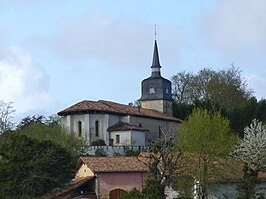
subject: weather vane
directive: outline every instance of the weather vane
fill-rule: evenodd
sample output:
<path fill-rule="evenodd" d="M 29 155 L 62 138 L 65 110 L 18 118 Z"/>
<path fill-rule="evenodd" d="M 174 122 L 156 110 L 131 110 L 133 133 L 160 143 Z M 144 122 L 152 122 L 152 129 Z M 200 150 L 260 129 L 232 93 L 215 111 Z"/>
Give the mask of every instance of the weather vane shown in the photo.
<path fill-rule="evenodd" d="M 156 40 L 157 33 L 156 28 L 156 23 L 154 26 L 155 34 L 154 32 L 155 40 Z"/>

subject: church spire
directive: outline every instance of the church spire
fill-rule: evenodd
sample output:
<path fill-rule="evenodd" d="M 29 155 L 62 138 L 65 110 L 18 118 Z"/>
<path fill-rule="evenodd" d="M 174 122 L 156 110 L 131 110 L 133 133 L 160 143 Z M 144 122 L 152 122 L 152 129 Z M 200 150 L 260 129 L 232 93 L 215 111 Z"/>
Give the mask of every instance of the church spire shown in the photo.
<path fill-rule="evenodd" d="M 153 56 L 153 60 L 151 68 L 152 68 L 152 76 L 161 76 L 160 71 L 161 65 L 160 67 L 159 58 L 158 49 L 157 45 L 157 41 L 155 39 L 154 49 Z"/>

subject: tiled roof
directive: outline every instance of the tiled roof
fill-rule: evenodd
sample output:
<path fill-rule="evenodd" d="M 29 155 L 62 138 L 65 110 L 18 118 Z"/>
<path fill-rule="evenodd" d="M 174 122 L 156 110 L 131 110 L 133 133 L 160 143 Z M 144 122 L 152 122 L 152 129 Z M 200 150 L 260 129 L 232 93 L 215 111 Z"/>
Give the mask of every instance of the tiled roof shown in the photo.
<path fill-rule="evenodd" d="M 78 187 L 82 186 L 84 184 L 89 181 L 93 180 L 96 177 L 94 176 L 89 176 L 87 177 L 82 177 L 73 181 L 69 182 L 64 188 L 57 193 L 56 194 L 57 198 L 58 197 L 65 194 L 70 191 L 77 188 Z"/>
<path fill-rule="evenodd" d="M 87 165 L 93 172 L 146 172 L 148 171 L 148 167 L 146 165 L 139 161 L 137 157 L 116 156 L 115 156 L 113 157 L 80 157 L 80 161 L 81 161 Z"/>
<path fill-rule="evenodd" d="M 121 122 L 116 123 L 115 125 L 111 126 L 107 129 L 108 132 L 117 131 L 125 131 L 129 130 L 142 131 L 149 131 L 149 130 L 142 128 L 142 127 L 130 124 Z"/>
<path fill-rule="evenodd" d="M 150 109 L 146 109 L 138 107 L 128 106 L 130 105 L 125 105 L 109 101 L 100 100 L 98 101 L 94 101 L 84 100 L 65 109 L 59 112 L 58 111 L 58 115 L 64 116 L 65 115 L 79 114 L 90 113 L 107 113 L 112 114 L 137 116 L 142 117 L 158 119 L 163 120 L 168 120 L 177 122 L 181 122 L 183 121 L 179 119 L 174 117 L 167 114 L 162 113 L 158 111 Z"/>

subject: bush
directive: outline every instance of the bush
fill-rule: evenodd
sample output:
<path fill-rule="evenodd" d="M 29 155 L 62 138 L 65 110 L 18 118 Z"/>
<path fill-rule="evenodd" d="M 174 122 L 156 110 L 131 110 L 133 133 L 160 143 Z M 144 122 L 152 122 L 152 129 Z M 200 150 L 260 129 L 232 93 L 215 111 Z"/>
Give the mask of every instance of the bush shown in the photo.
<path fill-rule="evenodd" d="M 135 188 L 129 192 L 123 193 L 120 197 L 120 199 L 143 199 L 143 195 L 140 191 Z"/>
<path fill-rule="evenodd" d="M 75 172 L 76 161 L 67 150 L 49 140 L 42 140 L 42 141 L 32 138 L 30 138 L 25 135 L 20 134 L 16 132 L 8 133 L 0 137 L 0 180 L 0 192 L 0 198 L 6 199 L 15 198 L 39 198 L 45 194 L 59 187 L 73 179 Z"/>
<path fill-rule="evenodd" d="M 95 156 L 103 156 L 103 157 L 107 156 L 107 155 L 104 149 L 102 148 L 97 148 L 95 152 Z"/>
<path fill-rule="evenodd" d="M 100 139 L 98 140 L 96 140 L 91 142 L 91 146 L 106 146 L 106 144 L 104 140 Z"/>

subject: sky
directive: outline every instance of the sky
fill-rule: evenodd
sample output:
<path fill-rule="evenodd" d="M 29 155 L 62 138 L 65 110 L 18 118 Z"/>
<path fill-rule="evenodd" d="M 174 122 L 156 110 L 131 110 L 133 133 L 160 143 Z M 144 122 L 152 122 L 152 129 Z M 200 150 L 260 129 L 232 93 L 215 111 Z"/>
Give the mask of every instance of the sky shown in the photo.
<path fill-rule="evenodd" d="M 156 24 L 159 53 L 163 76 L 169 79 L 179 72 L 184 71 L 196 73 L 203 68 L 211 68 L 215 70 L 226 69 L 230 67 L 232 63 L 242 71 L 241 75 L 247 82 L 248 88 L 253 89 L 255 97 L 259 100 L 266 98 L 266 66 L 266 0 L 155 0 L 41 0 L 0 0 L 0 100 L 13 103 L 16 121 L 28 115 L 52 115 L 71 105 L 83 100 L 108 100 L 124 104 L 138 100 L 141 95 L 141 81 L 150 76 L 154 39 L 154 25 Z"/>

